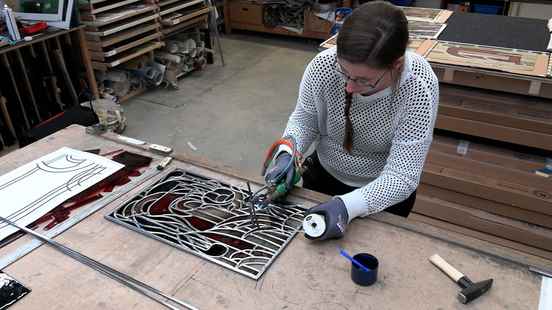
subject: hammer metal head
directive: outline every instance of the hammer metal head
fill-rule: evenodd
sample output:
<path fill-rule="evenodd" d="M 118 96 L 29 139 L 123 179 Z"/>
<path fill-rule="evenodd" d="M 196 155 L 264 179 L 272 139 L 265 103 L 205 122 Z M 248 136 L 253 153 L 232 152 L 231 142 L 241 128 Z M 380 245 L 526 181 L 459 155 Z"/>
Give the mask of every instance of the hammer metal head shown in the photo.
<path fill-rule="evenodd" d="M 494 279 L 489 279 L 487 280 L 481 281 L 470 285 L 465 288 L 458 294 L 457 298 L 461 303 L 466 304 L 477 298 L 487 292 L 491 287 Z"/>

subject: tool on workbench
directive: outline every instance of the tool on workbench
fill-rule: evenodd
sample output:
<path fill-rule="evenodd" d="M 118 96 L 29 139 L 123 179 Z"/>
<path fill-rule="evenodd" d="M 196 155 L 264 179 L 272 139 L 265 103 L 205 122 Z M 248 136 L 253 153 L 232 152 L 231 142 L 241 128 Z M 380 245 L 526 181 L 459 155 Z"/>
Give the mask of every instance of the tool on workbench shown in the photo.
<path fill-rule="evenodd" d="M 0 216 L 0 222 L 4 222 L 17 228 L 29 234 L 53 247 L 53 248 L 93 269 L 124 285 L 136 291 L 170 309 L 179 310 L 180 308 L 174 305 L 178 305 L 187 309 L 198 309 L 193 306 L 170 296 L 150 286 L 127 275 L 97 261 L 60 243 L 50 238 L 25 227 L 17 225 L 17 224 L 7 219 Z M 172 302 L 173 304 L 169 303 L 168 301 Z"/>
<path fill-rule="evenodd" d="M 357 260 L 349 255 L 344 249 L 339 249 L 340 255 L 344 257 L 350 261 L 351 263 L 355 265 L 359 268 L 367 272 L 368 272 L 371 270 L 365 266 Z"/>
<path fill-rule="evenodd" d="M 265 185 L 253 193 L 249 190 L 250 196 L 244 200 L 247 206 L 249 206 L 251 213 L 251 221 L 256 224 L 257 222 L 255 209 L 264 209 L 272 202 L 285 196 L 292 186 L 300 180 L 302 174 L 306 168 L 303 165 L 302 155 L 297 151 L 295 140 L 291 137 L 276 140 L 269 149 L 265 158 L 261 174 L 265 179 Z M 267 173 L 275 163 L 279 151 L 287 153 L 284 154 L 290 158 L 285 167 L 276 173 Z M 290 153 L 280 149 L 283 147 L 287 148 Z M 294 170 L 289 173 L 290 169 Z"/>
<path fill-rule="evenodd" d="M 476 299 L 488 291 L 491 287 L 493 283 L 493 279 L 486 280 L 475 283 L 473 282 L 463 274 L 449 264 L 442 258 L 437 254 L 435 254 L 429 258 L 430 262 L 437 267 L 459 285 L 462 289 L 457 296 L 457 298 L 461 303 L 466 304 Z"/>
<path fill-rule="evenodd" d="M 374 256 L 370 254 L 366 253 L 358 253 L 352 257 L 344 250 L 340 248 L 340 254 L 346 258 L 351 262 L 351 279 L 357 284 L 361 286 L 369 286 L 375 283 L 377 279 L 379 263 L 378 259 Z"/>
<path fill-rule="evenodd" d="M 306 216 L 303 221 L 303 230 L 306 235 L 312 239 L 320 238 L 326 231 L 326 224 L 325 217 L 320 214 L 313 213 Z"/>
<path fill-rule="evenodd" d="M 302 174 L 306 168 L 303 165 L 303 158 L 299 151 L 297 150 L 296 143 L 293 137 L 288 137 L 286 138 L 278 139 L 269 148 L 263 164 L 261 175 L 265 178 L 265 185 L 263 190 L 267 190 L 265 194 L 267 199 L 267 203 L 282 197 L 300 180 Z M 290 154 L 290 157 L 285 168 L 276 173 L 270 173 L 270 169 L 276 162 L 278 156 L 285 155 L 278 152 L 286 152 L 286 155 Z M 293 169 L 293 173 L 289 174 L 290 169 Z M 289 153 L 282 149 L 289 149 Z"/>
<path fill-rule="evenodd" d="M 172 157 L 168 156 L 169 157 L 165 157 L 157 166 L 157 170 L 163 170 L 170 164 L 173 159 Z"/>

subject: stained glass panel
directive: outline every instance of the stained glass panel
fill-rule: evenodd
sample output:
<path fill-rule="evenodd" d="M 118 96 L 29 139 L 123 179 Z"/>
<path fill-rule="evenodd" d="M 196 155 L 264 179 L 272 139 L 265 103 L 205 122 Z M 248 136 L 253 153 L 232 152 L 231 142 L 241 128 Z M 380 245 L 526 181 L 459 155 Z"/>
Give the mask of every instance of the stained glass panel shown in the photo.
<path fill-rule="evenodd" d="M 287 203 L 271 204 L 265 208 L 256 210 L 257 226 L 251 220 L 249 207 L 243 202 L 251 193 L 247 190 L 212 179 L 190 173 L 176 168 L 166 176 L 109 214 L 106 218 L 145 235 L 167 243 L 180 249 L 187 251 L 257 280 L 300 229 L 304 215 L 304 209 L 299 205 Z"/>

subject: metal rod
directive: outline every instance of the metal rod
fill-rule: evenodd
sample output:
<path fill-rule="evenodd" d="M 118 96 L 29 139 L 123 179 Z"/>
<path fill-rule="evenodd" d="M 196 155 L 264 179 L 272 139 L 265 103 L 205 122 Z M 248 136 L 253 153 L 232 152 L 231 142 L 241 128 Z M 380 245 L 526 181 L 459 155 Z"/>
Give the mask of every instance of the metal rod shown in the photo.
<path fill-rule="evenodd" d="M 142 282 L 116 270 L 93 259 L 70 248 L 48 237 L 25 227 L 17 225 L 17 224 L 5 218 L 0 216 L 0 220 L 9 224 L 43 241 L 53 247 L 57 250 L 94 269 L 107 276 L 155 301 L 170 309 L 179 310 L 179 308 L 174 306 L 159 298 L 160 296 L 187 309 L 194 310 L 198 310 L 194 306 L 165 294 L 162 292 Z M 157 296 L 151 295 L 151 293 L 158 295 Z"/>

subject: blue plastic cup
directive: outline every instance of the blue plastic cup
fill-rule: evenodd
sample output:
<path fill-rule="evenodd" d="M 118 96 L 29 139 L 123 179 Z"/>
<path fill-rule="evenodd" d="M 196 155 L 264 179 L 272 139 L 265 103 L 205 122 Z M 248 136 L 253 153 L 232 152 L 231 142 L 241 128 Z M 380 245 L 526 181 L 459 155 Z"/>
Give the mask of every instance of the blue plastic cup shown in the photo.
<path fill-rule="evenodd" d="M 377 281 L 377 276 L 379 263 L 377 258 L 370 254 L 366 253 L 360 253 L 353 256 L 354 259 L 364 266 L 367 267 L 368 271 L 365 270 L 352 263 L 351 272 L 352 281 L 361 286 L 369 286 Z"/>

